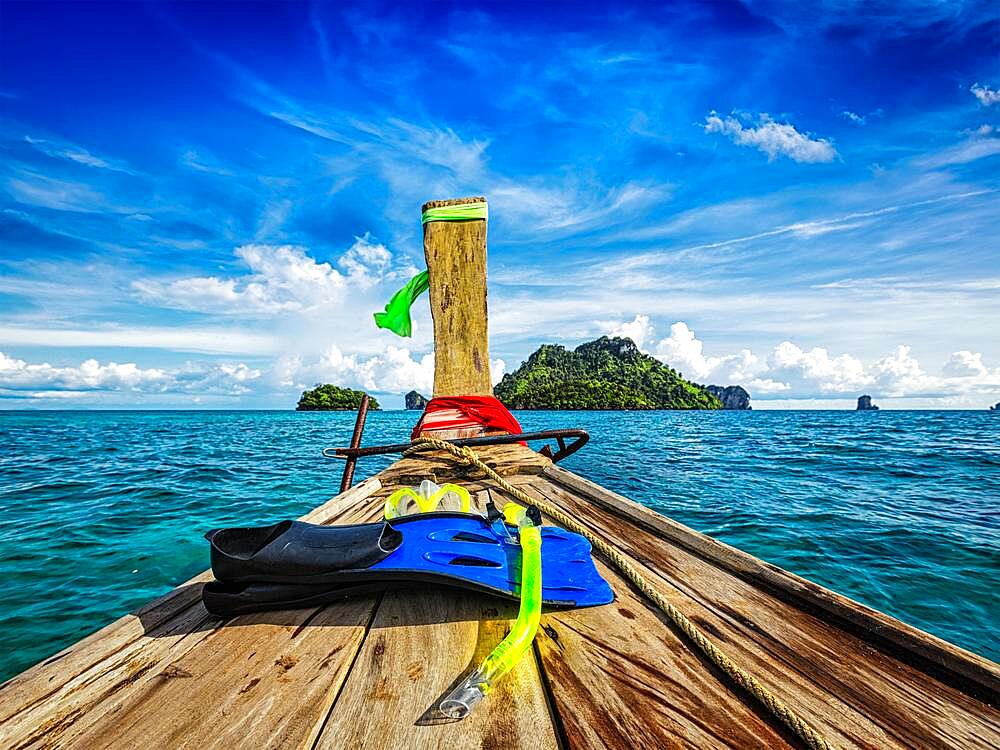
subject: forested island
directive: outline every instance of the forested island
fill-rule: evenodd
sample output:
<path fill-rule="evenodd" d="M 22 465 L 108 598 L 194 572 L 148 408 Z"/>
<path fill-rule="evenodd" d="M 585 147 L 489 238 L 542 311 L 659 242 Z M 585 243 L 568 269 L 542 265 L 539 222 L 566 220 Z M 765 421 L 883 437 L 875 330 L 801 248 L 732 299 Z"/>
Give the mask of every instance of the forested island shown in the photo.
<path fill-rule="evenodd" d="M 313 389 L 304 391 L 301 396 L 296 407 L 296 411 L 358 410 L 364 391 L 343 388 L 330 384 L 318 384 Z M 369 410 L 379 410 L 380 406 L 375 398 L 369 397 Z"/>
<path fill-rule="evenodd" d="M 643 409 L 721 409 L 723 403 L 703 387 L 686 380 L 676 371 L 653 357 L 641 352 L 631 339 L 606 336 L 579 346 L 571 351 L 560 345 L 542 345 L 515 372 L 506 374 L 494 390 L 495 396 L 510 409 L 571 409 L 594 410 Z"/>

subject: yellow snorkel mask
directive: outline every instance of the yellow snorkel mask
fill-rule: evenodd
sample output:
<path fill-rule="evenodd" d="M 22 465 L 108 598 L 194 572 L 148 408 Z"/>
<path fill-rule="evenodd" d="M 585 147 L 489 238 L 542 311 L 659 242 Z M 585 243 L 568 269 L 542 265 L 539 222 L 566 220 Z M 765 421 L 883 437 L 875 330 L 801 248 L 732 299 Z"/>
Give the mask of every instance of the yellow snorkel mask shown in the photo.
<path fill-rule="evenodd" d="M 385 502 L 384 516 L 387 521 L 399 517 L 418 513 L 441 512 L 452 512 L 473 513 L 469 491 L 458 485 L 447 483 L 441 486 L 430 480 L 423 480 L 418 488 L 405 487 L 393 492 Z"/>

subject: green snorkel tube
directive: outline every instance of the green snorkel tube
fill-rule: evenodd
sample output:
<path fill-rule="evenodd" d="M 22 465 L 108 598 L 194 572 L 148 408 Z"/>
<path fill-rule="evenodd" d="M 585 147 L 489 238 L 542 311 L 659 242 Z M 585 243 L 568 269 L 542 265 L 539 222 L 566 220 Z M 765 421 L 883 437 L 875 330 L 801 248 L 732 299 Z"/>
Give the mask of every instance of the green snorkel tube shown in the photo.
<path fill-rule="evenodd" d="M 530 648 L 539 626 L 542 600 L 541 519 L 538 509 L 533 506 L 526 509 L 514 503 L 508 503 L 503 509 L 506 522 L 518 527 L 520 544 L 522 552 L 521 567 L 521 598 L 518 616 L 509 634 L 490 654 L 481 665 L 456 687 L 440 704 L 440 711 L 449 718 L 462 719 L 492 690 L 496 683 L 516 665 Z"/>

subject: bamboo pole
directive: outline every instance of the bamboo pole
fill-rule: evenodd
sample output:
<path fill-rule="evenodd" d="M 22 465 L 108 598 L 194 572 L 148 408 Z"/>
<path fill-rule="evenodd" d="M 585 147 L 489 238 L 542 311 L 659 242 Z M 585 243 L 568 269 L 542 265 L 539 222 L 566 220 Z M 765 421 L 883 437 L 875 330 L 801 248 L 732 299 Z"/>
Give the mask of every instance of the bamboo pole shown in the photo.
<path fill-rule="evenodd" d="M 434 221 L 424 224 L 424 249 L 429 277 L 429 291 L 434 330 L 435 352 L 434 396 L 492 395 L 487 325 L 486 247 L 487 225 L 485 218 L 460 221 Z M 460 199 L 429 201 L 422 208 L 423 212 L 431 208 L 486 201 L 481 196 Z"/>

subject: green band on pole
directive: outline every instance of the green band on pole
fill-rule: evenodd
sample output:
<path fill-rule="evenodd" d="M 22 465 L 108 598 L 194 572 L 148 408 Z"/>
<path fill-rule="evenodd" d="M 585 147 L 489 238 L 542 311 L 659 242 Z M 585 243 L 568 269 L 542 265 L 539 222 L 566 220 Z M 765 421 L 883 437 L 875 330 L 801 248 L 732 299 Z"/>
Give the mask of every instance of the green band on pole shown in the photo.
<path fill-rule="evenodd" d="M 461 221 L 483 219 L 488 220 L 488 207 L 486 202 L 477 202 L 428 208 L 422 214 L 422 224 L 434 221 Z"/>

